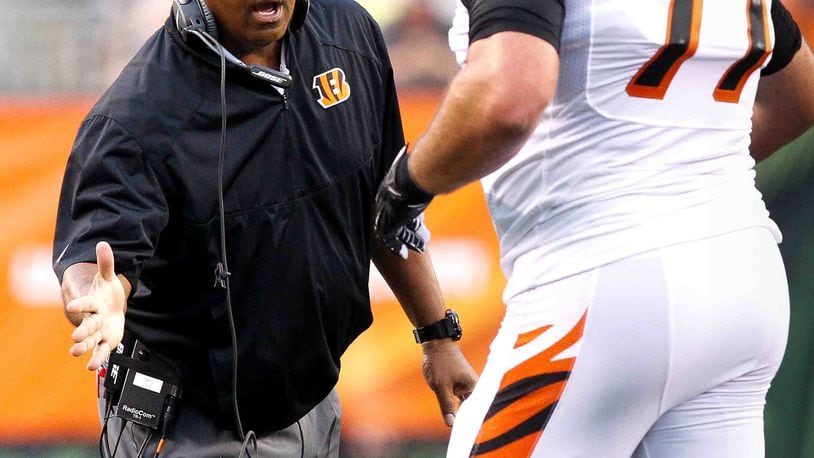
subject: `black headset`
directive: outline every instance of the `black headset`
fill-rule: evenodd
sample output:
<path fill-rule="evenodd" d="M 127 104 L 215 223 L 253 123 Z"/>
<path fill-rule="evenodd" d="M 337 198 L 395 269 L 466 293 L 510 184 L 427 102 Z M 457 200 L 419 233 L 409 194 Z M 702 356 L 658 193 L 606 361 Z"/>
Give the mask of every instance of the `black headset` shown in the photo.
<path fill-rule="evenodd" d="M 172 14 L 175 24 L 185 41 L 190 34 L 197 36 L 205 45 L 217 54 L 221 53 L 223 49 L 218 41 L 217 26 L 214 16 L 204 0 L 173 0 L 172 9 Z M 291 76 L 270 68 L 258 65 L 248 65 L 227 52 L 225 58 L 230 62 L 246 70 L 254 76 L 278 87 L 285 88 L 289 87 L 291 83 Z M 296 0 L 293 14 L 289 30 L 297 30 L 304 24 L 310 5 L 310 0 Z"/>

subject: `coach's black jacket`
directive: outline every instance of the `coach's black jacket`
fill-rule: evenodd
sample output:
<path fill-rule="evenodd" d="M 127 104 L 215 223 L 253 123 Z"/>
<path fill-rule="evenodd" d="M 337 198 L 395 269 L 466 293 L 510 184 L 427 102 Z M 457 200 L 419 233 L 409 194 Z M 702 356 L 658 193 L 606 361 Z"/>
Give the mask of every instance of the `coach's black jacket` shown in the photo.
<path fill-rule="evenodd" d="M 285 38 L 285 57 L 294 81 L 284 95 L 233 66 L 226 72 L 227 129 L 224 176 L 226 245 L 239 352 L 238 398 L 244 427 L 258 432 L 279 429 L 292 424 L 326 396 L 337 381 L 341 353 L 372 322 L 367 284 L 372 245 L 371 207 L 378 184 L 404 141 L 390 64 L 379 29 L 367 13 L 351 0 L 313 0 L 305 26 Z M 219 249 L 218 172 L 221 113 L 219 57 L 192 38 L 186 44 L 170 19 L 143 47 L 81 124 L 67 167 L 60 200 L 54 248 L 54 268 L 61 281 L 65 268 L 77 262 L 95 262 L 95 243 L 107 239 L 113 247 L 117 272 L 125 275 L 134 287 L 126 312 L 126 328 L 151 348 L 181 363 L 185 377 L 185 400 L 203 405 L 231 423 L 231 348 L 224 289 L 213 286 Z M 326 96 L 337 103 L 325 108 L 318 101 L 332 85 L 318 76 L 338 67 L 345 75 L 350 97 Z M 338 94 L 348 89 L 332 79 Z"/>

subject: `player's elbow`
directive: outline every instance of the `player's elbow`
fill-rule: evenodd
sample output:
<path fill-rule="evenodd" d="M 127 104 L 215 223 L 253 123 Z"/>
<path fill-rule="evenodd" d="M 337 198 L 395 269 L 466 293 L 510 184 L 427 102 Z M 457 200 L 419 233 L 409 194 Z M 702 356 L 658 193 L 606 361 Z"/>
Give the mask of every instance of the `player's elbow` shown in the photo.
<path fill-rule="evenodd" d="M 484 121 L 489 125 L 494 135 L 504 135 L 511 138 L 518 137 L 528 137 L 537 126 L 544 111 L 554 97 L 557 79 L 557 66 L 553 60 L 547 63 L 543 61 L 532 65 L 527 61 L 521 65 L 515 60 L 510 62 L 493 62 L 481 59 L 474 75 L 478 82 L 477 98 Z M 516 73 L 511 72 L 512 63 L 520 65 Z"/>
<path fill-rule="evenodd" d="M 482 103 L 482 115 L 485 122 L 490 126 L 493 135 L 503 137 L 507 140 L 523 140 L 531 134 L 538 124 L 543 112 L 550 102 L 553 96 L 553 88 L 540 85 L 525 84 L 521 81 L 506 81 L 490 89 L 486 94 Z"/>
<path fill-rule="evenodd" d="M 469 60 L 464 70 L 476 83 L 477 91 L 473 94 L 482 106 L 483 120 L 488 123 L 494 135 L 505 135 L 509 137 L 524 137 L 530 135 L 537 125 L 544 110 L 553 99 L 558 77 L 559 57 L 553 45 L 537 37 L 517 32 L 502 32 L 477 41 L 470 46 Z"/>

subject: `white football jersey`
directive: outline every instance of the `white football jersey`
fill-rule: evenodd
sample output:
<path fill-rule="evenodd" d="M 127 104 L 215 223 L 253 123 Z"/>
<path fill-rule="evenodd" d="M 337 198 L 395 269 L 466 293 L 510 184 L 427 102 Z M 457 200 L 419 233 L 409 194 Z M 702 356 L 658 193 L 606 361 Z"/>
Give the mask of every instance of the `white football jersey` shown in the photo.
<path fill-rule="evenodd" d="M 501 244 L 501 265 L 509 280 L 504 296 L 505 302 L 524 291 L 598 266 L 653 249 L 752 227 L 766 227 L 780 242 L 780 231 L 770 218 L 754 182 L 754 162 L 749 153 L 752 110 L 760 71 L 768 62 L 774 37 L 770 13 L 771 0 L 565 0 L 565 24 L 561 43 L 558 86 L 554 98 L 530 139 L 513 159 L 481 181 Z M 468 14 L 460 2 L 450 32 L 450 45 L 463 66 L 468 46 Z"/>

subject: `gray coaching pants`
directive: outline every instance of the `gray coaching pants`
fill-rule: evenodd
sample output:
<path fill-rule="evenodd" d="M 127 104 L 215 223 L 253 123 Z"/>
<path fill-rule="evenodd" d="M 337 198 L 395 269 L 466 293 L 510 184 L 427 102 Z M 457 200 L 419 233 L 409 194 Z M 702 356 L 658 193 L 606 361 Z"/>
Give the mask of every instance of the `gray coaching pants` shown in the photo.
<path fill-rule="evenodd" d="M 338 396 L 334 388 L 325 399 L 294 424 L 283 430 L 258 436 L 256 455 L 252 447 L 248 449 L 252 457 L 338 457 L 341 420 L 341 410 Z M 233 432 L 217 427 L 210 415 L 182 401 L 160 456 L 169 458 L 184 457 L 196 458 L 211 457 L 239 457 L 242 443 Z M 141 456 L 152 457 L 158 444 L 160 431 L 156 432 L 145 442 L 151 430 L 131 422 L 126 423 L 122 432 L 122 419 L 111 415 L 107 425 L 109 446 L 112 453 L 121 432 L 121 436 L 115 458 L 135 458 L 144 444 L 144 450 Z M 104 412 L 103 397 L 99 398 L 100 419 L 104 425 Z"/>

